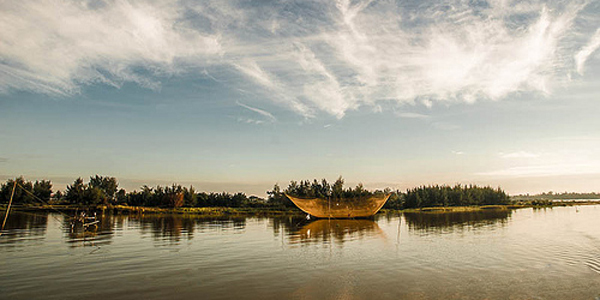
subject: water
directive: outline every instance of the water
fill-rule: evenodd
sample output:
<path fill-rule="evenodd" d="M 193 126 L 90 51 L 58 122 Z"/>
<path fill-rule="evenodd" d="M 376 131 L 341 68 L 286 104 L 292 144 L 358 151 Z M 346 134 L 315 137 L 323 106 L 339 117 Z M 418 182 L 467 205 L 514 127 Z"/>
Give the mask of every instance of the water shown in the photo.
<path fill-rule="evenodd" d="M 323 220 L 307 223 L 301 218 L 254 218 L 212 219 L 177 216 L 102 216 L 98 231 L 85 233 L 76 227 L 73 233 L 61 214 L 15 212 L 10 217 L 5 234 L 0 237 L 0 298 L 5 299 L 600 299 L 600 205 L 535 210 L 531 209 L 454 213 L 413 213 L 378 215 L 374 220 Z"/>

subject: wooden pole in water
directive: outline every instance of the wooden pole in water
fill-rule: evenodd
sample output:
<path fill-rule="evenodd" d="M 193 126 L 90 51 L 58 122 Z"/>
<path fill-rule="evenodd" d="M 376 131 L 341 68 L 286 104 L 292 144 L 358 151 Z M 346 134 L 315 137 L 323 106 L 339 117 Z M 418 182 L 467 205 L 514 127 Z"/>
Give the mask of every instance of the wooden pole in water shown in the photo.
<path fill-rule="evenodd" d="M 4 218 L 0 232 L 0 235 L 2 235 L 2 231 L 3 231 L 9 214 L 11 206 L 15 191 L 17 183 L 16 179 L 14 182 L 14 183 L 10 198 L 8 207 L 6 211 L 5 218 Z"/>

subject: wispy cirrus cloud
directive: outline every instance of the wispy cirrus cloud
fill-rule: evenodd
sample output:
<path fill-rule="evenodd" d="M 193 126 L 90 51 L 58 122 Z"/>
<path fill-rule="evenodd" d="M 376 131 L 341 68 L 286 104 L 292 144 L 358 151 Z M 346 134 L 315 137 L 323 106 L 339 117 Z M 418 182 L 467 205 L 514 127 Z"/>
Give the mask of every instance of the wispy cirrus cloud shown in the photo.
<path fill-rule="evenodd" d="M 185 1 L 53 1 L 39 2 L 1 2 L 0 10 L 0 91 L 24 90 L 57 95 L 71 95 L 79 92 L 82 85 L 102 83 L 118 87 L 124 82 L 134 82 L 149 88 L 158 89 L 163 76 L 185 76 L 188 72 L 211 73 L 214 67 L 228 67 L 240 76 L 227 78 L 230 85 L 254 86 L 254 92 L 310 118 L 320 111 L 341 119 L 347 111 L 364 106 L 377 107 L 382 102 L 391 102 L 397 105 L 419 103 L 429 106 L 439 102 L 473 102 L 483 99 L 499 100 L 514 93 L 528 92 L 548 94 L 551 86 L 565 78 L 574 70 L 582 74 L 586 63 L 598 46 L 598 29 L 574 25 L 577 18 L 598 19 L 596 11 L 588 11 L 584 2 L 509 1 L 415 1 L 398 3 L 394 1 L 290 1 L 274 3 L 208 0 L 196 3 Z"/>
<path fill-rule="evenodd" d="M 511 167 L 504 169 L 476 174 L 478 175 L 500 177 L 535 177 L 558 176 L 581 175 L 600 174 L 600 164 L 588 164 L 590 163 L 572 164 L 569 163 L 565 164 L 556 163 L 558 164 L 547 164 L 539 165 L 519 166 Z"/>
<path fill-rule="evenodd" d="M 294 110 L 307 117 L 313 115 L 312 109 L 306 106 L 305 104 L 298 101 L 296 97 L 290 96 L 289 87 L 264 70 L 253 60 L 246 60 L 242 62 L 235 62 L 231 64 L 244 75 L 254 80 L 257 84 L 265 89 L 264 94 L 265 96 L 278 103 L 284 103 Z"/>
<path fill-rule="evenodd" d="M 3 29 L 0 35 L 0 92 L 15 89 L 54 94 L 69 95 L 78 92 L 81 84 L 103 83 L 119 87 L 124 82 L 135 82 L 148 88 L 158 88 L 160 83 L 156 78 L 157 74 L 177 72 L 177 61 L 203 59 L 208 55 L 217 55 L 221 52 L 218 35 L 201 33 L 177 22 L 181 15 L 178 7 L 164 1 L 150 3 L 121 1 L 63 1 L 55 0 L 44 2 L 0 2 L 0 25 Z"/>
<path fill-rule="evenodd" d="M 579 74 L 583 75 L 584 71 L 585 63 L 588 59 L 590 55 L 596 51 L 600 46 L 600 27 L 595 33 L 590 40 L 580 51 L 575 54 L 576 68 Z"/>
<path fill-rule="evenodd" d="M 518 152 L 503 153 L 503 152 L 498 155 L 502 158 L 511 159 L 530 158 L 536 158 L 540 156 L 539 154 L 529 152 L 525 151 L 516 151 Z"/>
<path fill-rule="evenodd" d="M 539 177 L 548 176 L 579 175 L 600 174 L 600 161 L 597 154 L 598 139 L 589 139 L 568 138 L 560 140 L 564 142 L 560 148 L 549 148 L 545 151 L 536 153 L 522 150 L 520 151 L 504 153 L 504 152 L 499 153 L 500 163 L 497 169 L 479 173 L 476 175 L 503 177 Z"/>
<path fill-rule="evenodd" d="M 261 109 L 249 106 L 239 102 L 236 102 L 236 104 L 240 106 L 256 113 L 260 115 L 266 119 L 266 121 L 271 122 L 276 122 L 277 120 L 271 113 Z"/>
<path fill-rule="evenodd" d="M 424 114 L 417 113 L 411 112 L 395 112 L 396 116 L 403 118 L 414 119 L 427 119 L 431 118 L 431 116 Z"/>

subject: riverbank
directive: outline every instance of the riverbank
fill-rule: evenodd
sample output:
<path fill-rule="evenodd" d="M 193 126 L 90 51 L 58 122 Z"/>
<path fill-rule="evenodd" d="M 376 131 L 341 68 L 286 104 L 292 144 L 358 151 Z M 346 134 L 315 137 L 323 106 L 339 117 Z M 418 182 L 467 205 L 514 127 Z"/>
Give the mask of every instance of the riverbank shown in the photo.
<path fill-rule="evenodd" d="M 501 210 L 516 209 L 532 207 L 537 207 L 532 205 L 487 205 L 483 206 L 459 206 L 437 207 L 430 207 L 416 208 L 404 209 L 400 211 L 407 212 L 414 212 L 433 213 L 456 212 L 468 212 L 486 210 Z"/>
<path fill-rule="evenodd" d="M 111 211 L 118 214 L 180 214 L 213 217 L 242 216 L 303 216 L 305 213 L 296 208 L 282 208 L 260 207 L 255 208 L 249 207 L 240 208 L 222 207 L 191 207 L 169 208 L 131 206 L 120 205 L 108 206 L 104 205 L 94 206 L 66 205 L 13 205 L 12 209 L 22 211 L 50 211 L 72 212 L 88 210 L 107 211 Z M 487 210 L 500 210 L 530 208 L 549 208 L 563 206 L 588 205 L 596 205 L 600 203 L 596 201 L 588 201 L 586 202 L 578 201 L 576 202 L 550 202 L 543 205 L 528 203 L 523 203 L 507 205 L 463 206 L 433 207 L 414 208 L 397 210 L 393 209 L 383 209 L 378 213 L 382 214 L 404 212 L 438 213 L 459 212 L 467 212 Z M 6 210 L 6 205 L 0 205 L 0 210 Z"/>
<path fill-rule="evenodd" d="M 118 214 L 185 214 L 214 217 L 237 216 L 270 216 L 293 215 L 303 215 L 303 212 L 295 208 L 287 209 L 262 207 L 264 208 L 241 208 L 219 207 L 193 207 L 171 208 L 148 207 L 116 205 L 112 206 L 103 205 L 95 206 L 65 205 L 19 205 L 11 207 L 11 210 L 26 211 L 45 211 L 50 212 L 54 211 L 67 212 L 71 212 L 91 210 L 100 211 L 111 211 Z M 6 206 L 0 206 L 0 209 L 5 210 Z"/>
<path fill-rule="evenodd" d="M 572 201 L 570 202 L 549 202 L 541 204 L 537 203 L 522 203 L 506 205 L 494 205 L 472 206 L 458 206 L 436 207 L 413 208 L 400 210 L 397 211 L 407 212 L 439 213 L 450 212 L 466 212 L 488 210 L 505 210 L 510 209 L 533 208 L 546 208 L 570 206 L 583 205 L 599 205 L 600 201 Z M 397 210 L 382 210 L 382 212 L 396 211 Z"/>

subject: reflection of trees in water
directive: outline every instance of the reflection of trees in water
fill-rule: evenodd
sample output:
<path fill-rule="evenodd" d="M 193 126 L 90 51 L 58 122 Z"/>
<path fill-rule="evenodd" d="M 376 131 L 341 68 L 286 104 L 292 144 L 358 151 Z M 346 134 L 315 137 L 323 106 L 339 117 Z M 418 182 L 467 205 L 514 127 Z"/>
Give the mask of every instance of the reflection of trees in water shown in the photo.
<path fill-rule="evenodd" d="M 182 239 L 191 240 L 195 231 L 198 230 L 201 232 L 209 231 L 238 231 L 244 229 L 246 225 L 246 218 L 210 218 L 194 215 L 163 214 L 157 215 L 150 214 L 146 215 L 142 214 L 122 215 L 109 213 L 103 214 L 97 211 L 96 218 L 99 222 L 96 225 L 85 227 L 80 223 L 76 223 L 72 230 L 70 220 L 66 219 L 63 223 L 68 238 L 68 242 L 74 246 L 85 245 L 83 246 L 91 245 L 98 246 L 104 244 L 110 243 L 116 228 L 123 228 L 127 223 L 129 227 L 138 227 L 142 234 L 149 233 L 156 240 L 167 240 L 177 243 Z M 94 213 L 88 213 L 89 216 Z"/>
<path fill-rule="evenodd" d="M 152 237 L 158 240 L 167 239 L 174 242 L 178 242 L 183 238 L 191 240 L 195 231 L 198 230 L 201 232 L 228 231 L 236 231 L 243 230 L 246 225 L 246 218 L 208 218 L 200 216 L 190 215 L 145 215 L 141 214 L 128 216 L 130 221 L 138 223 L 142 233 L 150 233 Z"/>
<path fill-rule="evenodd" d="M 365 219 L 358 219 L 354 220 L 350 219 L 334 219 L 328 220 L 322 219 L 307 223 L 293 233 L 290 237 L 291 242 L 294 243 L 328 242 L 333 239 L 340 244 L 347 240 L 360 239 L 371 236 L 378 235 L 382 235 L 383 231 L 379 227 L 373 220 Z"/>
<path fill-rule="evenodd" d="M 174 241 L 179 241 L 183 235 L 188 240 L 193 238 L 195 223 L 193 219 L 178 215 L 140 215 L 136 216 L 130 216 L 130 220 L 139 222 L 140 230 L 144 233 L 150 232 L 155 239 L 161 239 L 165 237 Z"/>
<path fill-rule="evenodd" d="M 288 235 L 295 232 L 308 222 L 304 216 L 280 216 L 276 217 L 268 218 L 269 222 L 269 227 L 272 227 L 274 235 L 280 235 L 283 231 L 283 233 Z"/>
<path fill-rule="evenodd" d="M 379 221 L 384 220 L 389 223 L 391 222 L 395 222 L 394 223 L 398 221 L 398 218 L 400 218 L 402 214 L 402 212 L 398 211 L 390 211 L 392 212 L 380 213 L 375 216 L 375 219 Z"/>
<path fill-rule="evenodd" d="M 403 215 L 408 225 L 411 229 L 429 232 L 442 232 L 448 230 L 463 229 L 467 227 L 472 228 L 476 228 L 498 224 L 504 226 L 512 214 L 512 210 L 478 210 L 480 211 L 458 212 L 404 212 Z"/>
<path fill-rule="evenodd" d="M 12 211 L 9 215 L 1 237 L 0 237 L 3 245 L 11 245 L 19 242 L 25 240 L 31 241 L 33 239 L 43 239 L 46 233 L 48 222 L 48 214 L 43 213 L 41 214 L 37 214 L 24 212 Z M 5 214 L 4 213 L 0 215 L 0 223 L 4 218 Z"/>
<path fill-rule="evenodd" d="M 201 232 L 230 232 L 235 233 L 242 232 L 246 227 L 246 217 L 233 217 L 229 218 L 218 218 L 207 221 L 205 218 L 202 222 L 198 223 L 198 227 Z"/>

